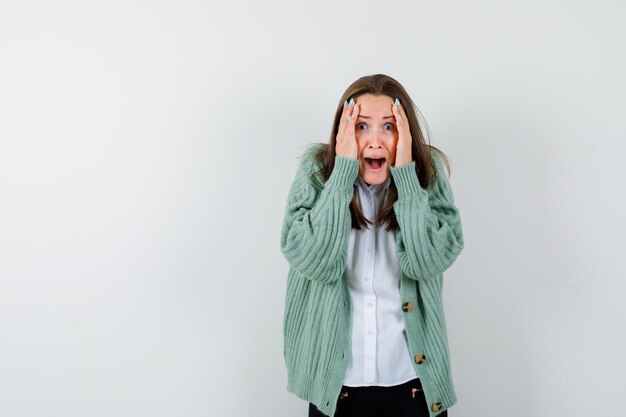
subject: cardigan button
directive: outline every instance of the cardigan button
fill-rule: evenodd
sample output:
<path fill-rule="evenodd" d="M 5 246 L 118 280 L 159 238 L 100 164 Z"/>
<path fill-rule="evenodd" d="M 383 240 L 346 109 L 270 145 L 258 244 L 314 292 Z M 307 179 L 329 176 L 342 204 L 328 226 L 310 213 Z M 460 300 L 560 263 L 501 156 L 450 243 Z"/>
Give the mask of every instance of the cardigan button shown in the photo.
<path fill-rule="evenodd" d="M 435 412 L 439 411 L 443 406 L 444 405 L 440 402 L 436 402 L 438 403 L 433 404 L 431 409 Z"/>
<path fill-rule="evenodd" d="M 411 312 L 413 309 L 413 303 L 410 301 L 406 301 L 402 306 L 402 310 L 405 312 Z"/>
<path fill-rule="evenodd" d="M 417 364 L 421 364 L 425 362 L 426 356 L 425 358 L 425 354 L 421 353 L 415 356 L 415 361 Z"/>

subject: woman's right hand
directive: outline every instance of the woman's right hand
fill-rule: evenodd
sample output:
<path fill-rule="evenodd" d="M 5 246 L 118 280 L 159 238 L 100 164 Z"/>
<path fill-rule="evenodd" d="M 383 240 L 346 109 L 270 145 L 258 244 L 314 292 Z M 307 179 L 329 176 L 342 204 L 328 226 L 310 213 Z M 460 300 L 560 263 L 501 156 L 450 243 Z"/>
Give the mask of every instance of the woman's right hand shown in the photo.
<path fill-rule="evenodd" d="M 358 152 L 355 131 L 355 123 L 361 108 L 351 99 L 350 103 L 344 106 L 337 134 L 335 151 L 336 155 L 356 160 L 358 156 Z"/>

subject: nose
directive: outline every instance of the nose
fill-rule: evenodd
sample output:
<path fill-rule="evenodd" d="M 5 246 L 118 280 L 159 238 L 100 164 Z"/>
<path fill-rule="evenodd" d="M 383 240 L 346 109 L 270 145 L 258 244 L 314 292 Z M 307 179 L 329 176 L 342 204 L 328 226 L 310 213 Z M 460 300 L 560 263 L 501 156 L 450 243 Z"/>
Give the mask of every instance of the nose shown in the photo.
<path fill-rule="evenodd" d="M 379 133 L 374 133 L 371 137 L 369 142 L 368 144 L 368 148 L 376 149 L 382 147 L 382 141 Z"/>
<path fill-rule="evenodd" d="M 368 148 L 376 149 L 382 147 L 383 140 L 381 131 L 376 130 L 372 129 L 370 132 L 368 144 Z"/>

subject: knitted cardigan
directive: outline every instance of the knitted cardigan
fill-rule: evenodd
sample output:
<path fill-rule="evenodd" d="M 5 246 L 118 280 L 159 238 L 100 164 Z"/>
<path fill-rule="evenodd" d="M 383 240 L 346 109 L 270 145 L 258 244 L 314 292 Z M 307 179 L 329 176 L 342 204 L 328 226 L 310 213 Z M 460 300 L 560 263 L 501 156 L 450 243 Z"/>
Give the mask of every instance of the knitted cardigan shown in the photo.
<path fill-rule="evenodd" d="M 350 204 L 359 170 L 359 161 L 336 155 L 334 168 L 326 183 L 316 172 L 320 169 L 312 157 L 322 144 L 316 144 L 305 151 L 288 194 L 280 240 L 281 250 L 289 264 L 283 323 L 284 355 L 288 377 L 287 390 L 314 405 L 327 416 L 334 416 L 336 405 L 350 357 L 352 324 L 350 295 L 345 274 L 348 238 L 351 228 Z M 452 380 L 446 327 L 442 302 L 443 272 L 451 266 L 464 247 L 459 210 L 455 207 L 453 194 L 437 151 L 430 150 L 437 172 L 435 183 L 427 190 L 421 187 L 415 171 L 415 161 L 400 167 L 391 167 L 391 175 L 398 191 L 398 197 L 393 207 L 400 229 L 395 232 L 397 256 L 401 270 L 400 287 L 403 314 L 410 353 L 421 381 L 431 417 L 451 407 L 457 400 Z"/>

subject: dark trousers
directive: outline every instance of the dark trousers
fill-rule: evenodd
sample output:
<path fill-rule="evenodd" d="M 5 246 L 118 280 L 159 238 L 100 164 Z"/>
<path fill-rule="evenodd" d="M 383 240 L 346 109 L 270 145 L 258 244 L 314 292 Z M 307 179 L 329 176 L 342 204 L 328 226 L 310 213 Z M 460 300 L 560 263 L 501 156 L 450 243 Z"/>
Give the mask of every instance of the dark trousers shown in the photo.
<path fill-rule="evenodd" d="M 417 378 L 400 385 L 385 387 L 374 386 L 354 387 L 342 386 L 341 392 L 337 401 L 337 407 L 334 417 L 429 417 L 429 406 L 426 402 L 420 379 Z M 308 417 L 328 417 L 321 413 L 314 404 L 309 403 L 309 412 Z M 437 415 L 438 417 L 447 417 L 447 409 Z"/>

